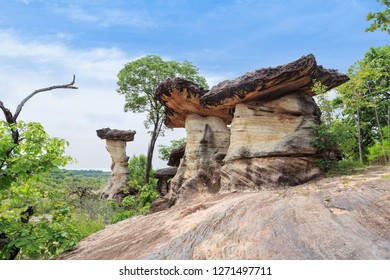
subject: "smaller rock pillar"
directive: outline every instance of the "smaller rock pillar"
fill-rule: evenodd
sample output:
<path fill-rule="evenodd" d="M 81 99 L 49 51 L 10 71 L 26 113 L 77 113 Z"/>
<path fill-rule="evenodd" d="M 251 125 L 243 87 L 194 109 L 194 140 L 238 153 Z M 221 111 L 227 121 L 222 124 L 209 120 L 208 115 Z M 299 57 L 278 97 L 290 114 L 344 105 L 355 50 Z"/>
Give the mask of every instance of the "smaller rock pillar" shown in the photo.
<path fill-rule="evenodd" d="M 106 128 L 102 128 L 104 129 L 97 130 L 97 136 L 102 139 L 106 139 L 106 148 L 110 155 L 112 160 L 111 169 L 111 175 L 106 186 L 101 194 L 101 198 L 108 200 L 113 199 L 118 200 L 122 200 L 126 195 L 131 194 L 137 192 L 127 185 L 129 180 L 128 175 L 129 175 L 128 162 L 129 158 L 126 154 L 126 142 L 133 141 L 136 132 L 131 130 L 121 130 Z"/>

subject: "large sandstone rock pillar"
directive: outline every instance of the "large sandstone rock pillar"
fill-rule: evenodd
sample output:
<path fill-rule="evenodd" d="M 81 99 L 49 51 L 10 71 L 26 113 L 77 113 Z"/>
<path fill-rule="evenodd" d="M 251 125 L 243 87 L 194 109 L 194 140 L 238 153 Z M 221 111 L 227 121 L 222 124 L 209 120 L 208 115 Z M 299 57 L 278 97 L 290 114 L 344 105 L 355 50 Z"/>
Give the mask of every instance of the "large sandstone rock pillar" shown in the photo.
<path fill-rule="evenodd" d="M 106 200 L 113 199 L 118 200 L 122 200 L 126 195 L 135 193 L 135 189 L 127 185 L 129 180 L 128 175 L 129 174 L 128 163 L 129 158 L 126 154 L 126 142 L 133 141 L 136 132 L 129 130 L 119 130 L 107 128 L 97 130 L 97 134 L 99 138 L 106 140 L 106 148 L 110 155 L 112 160 L 111 169 L 111 175 L 106 186 L 101 194 L 101 198 Z"/>
<path fill-rule="evenodd" d="M 177 202 L 183 201 L 196 193 L 217 193 L 220 189 L 220 170 L 222 165 L 222 161 L 227 152 L 229 145 L 230 132 L 225 123 L 220 118 L 212 116 L 206 117 L 202 117 L 196 114 L 189 114 L 186 120 L 185 125 L 187 136 L 187 142 L 184 156 L 181 162 L 176 175 L 172 180 L 171 184 L 171 188 L 176 198 Z"/>
<path fill-rule="evenodd" d="M 214 194 L 219 191 L 221 186 L 220 179 L 221 179 L 220 172 L 223 161 L 229 146 L 230 131 L 222 119 L 213 116 L 203 117 L 196 114 L 189 114 L 185 122 L 185 126 L 187 137 L 187 142 L 183 159 L 181 160 L 175 176 L 171 181 L 169 193 L 164 197 L 156 201 L 152 206 L 152 211 L 157 211 L 162 210 L 176 204 L 195 197 L 199 195 L 205 195 Z"/>
<path fill-rule="evenodd" d="M 303 183 L 320 174 L 320 170 L 316 163 L 316 149 L 311 143 L 313 138 L 311 127 L 320 123 L 320 111 L 313 98 L 303 91 L 298 91 L 271 101 L 259 101 L 248 103 L 242 103 L 237 105 L 231 128 L 231 135 L 230 144 L 222 171 L 222 191 L 234 191 L 257 190 L 279 188 Z"/>

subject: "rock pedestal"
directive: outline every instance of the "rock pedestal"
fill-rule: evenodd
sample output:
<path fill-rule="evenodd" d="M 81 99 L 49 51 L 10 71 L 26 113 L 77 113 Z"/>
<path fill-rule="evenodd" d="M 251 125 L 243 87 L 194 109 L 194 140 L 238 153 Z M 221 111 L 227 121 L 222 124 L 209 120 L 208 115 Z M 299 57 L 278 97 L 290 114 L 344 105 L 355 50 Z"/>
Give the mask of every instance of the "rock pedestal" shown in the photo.
<path fill-rule="evenodd" d="M 320 170 L 316 164 L 317 150 L 311 143 L 313 138 L 311 127 L 320 123 L 320 111 L 313 98 L 301 90 L 274 100 L 237 104 L 231 128 L 230 145 L 221 171 L 222 191 L 249 190 L 256 190 L 276 188 L 303 183 L 320 174 Z"/>
<path fill-rule="evenodd" d="M 159 205 L 155 210 L 161 210 L 172 205 L 186 200 L 198 194 L 239 191 L 256 191 L 266 189 L 284 188 L 306 182 L 321 173 L 315 159 L 321 157 L 311 143 L 313 138 L 310 127 L 320 124 L 320 111 L 312 97 L 315 93 L 312 89 L 315 81 L 319 81 L 329 90 L 347 81 L 349 77 L 332 69 L 326 69 L 318 65 L 313 55 L 308 55 L 282 66 L 259 69 L 232 80 L 222 82 L 206 91 L 193 83 L 179 78 L 169 79 L 157 88 L 156 97 L 165 107 L 167 127 L 185 127 L 187 132 L 187 146 L 176 176 L 172 179 L 170 192 L 163 198 L 158 201 Z M 231 123 L 231 133 L 227 127 Z"/>
<path fill-rule="evenodd" d="M 225 124 L 220 118 L 212 116 L 208 117 L 202 117 L 196 114 L 191 114 L 187 117 L 185 125 L 187 136 L 187 142 L 184 156 L 180 164 L 176 175 L 171 182 L 172 196 L 177 202 L 183 201 L 194 195 L 195 193 L 199 194 L 216 193 L 220 190 L 220 170 L 222 161 L 225 156 L 229 146 L 229 141 L 230 135 L 229 130 Z"/>
<path fill-rule="evenodd" d="M 104 129 L 97 130 L 98 137 L 102 139 L 106 139 L 106 148 L 110 155 L 112 160 L 111 169 L 111 175 L 108 181 L 107 185 L 104 189 L 101 195 L 101 199 L 111 200 L 109 199 L 122 200 L 126 196 L 130 194 L 135 194 L 136 190 L 128 185 L 128 174 L 129 176 L 128 162 L 129 158 L 126 154 L 126 142 L 133 141 L 136 132 L 129 130 L 119 130 L 106 128 Z"/>

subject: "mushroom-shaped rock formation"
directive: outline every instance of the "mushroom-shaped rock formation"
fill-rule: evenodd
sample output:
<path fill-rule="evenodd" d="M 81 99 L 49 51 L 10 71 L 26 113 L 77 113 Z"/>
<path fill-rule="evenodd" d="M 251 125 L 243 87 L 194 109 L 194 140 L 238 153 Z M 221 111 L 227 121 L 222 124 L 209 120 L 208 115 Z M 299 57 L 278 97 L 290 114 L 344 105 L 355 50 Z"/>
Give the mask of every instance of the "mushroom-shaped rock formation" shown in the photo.
<path fill-rule="evenodd" d="M 101 194 L 101 198 L 109 200 L 110 199 L 121 200 L 127 195 L 136 193 L 135 189 L 128 186 L 128 173 L 129 175 L 128 162 L 129 158 L 126 154 L 126 142 L 133 141 L 136 132 L 131 130 L 121 130 L 106 128 L 104 128 L 96 131 L 99 138 L 106 140 L 106 148 L 110 155 L 112 160 L 111 169 L 111 175 L 106 186 Z"/>
<path fill-rule="evenodd" d="M 165 196 L 168 193 L 169 189 L 170 182 L 169 181 L 176 175 L 177 171 L 177 167 L 168 167 L 166 168 L 160 169 L 155 172 L 154 176 L 157 180 L 158 179 L 157 185 L 157 189 L 161 196 Z"/>
<path fill-rule="evenodd" d="M 184 155 L 185 151 L 185 145 L 183 146 L 172 150 L 167 164 L 168 166 L 177 167 L 180 165 L 180 162 Z"/>
<path fill-rule="evenodd" d="M 277 188 L 300 184 L 309 180 L 319 174 L 320 170 L 316 163 L 317 151 L 311 144 L 312 140 L 311 126 L 320 123 L 320 111 L 313 98 L 314 93 L 311 88 L 315 81 L 320 81 L 329 90 L 347 81 L 349 77 L 334 70 L 318 66 L 313 55 L 308 55 L 288 64 L 272 68 L 265 68 L 250 72 L 232 81 L 225 81 L 213 87 L 207 92 L 193 83 L 179 78 L 168 80 L 159 86 L 156 92 L 156 97 L 165 107 L 167 127 L 185 127 L 187 134 L 187 146 L 176 175 L 172 180 L 172 188 L 165 198 L 167 206 L 184 200 L 194 193 L 210 193 L 243 190 L 256 190 Z M 231 123 L 230 131 L 226 125 Z"/>

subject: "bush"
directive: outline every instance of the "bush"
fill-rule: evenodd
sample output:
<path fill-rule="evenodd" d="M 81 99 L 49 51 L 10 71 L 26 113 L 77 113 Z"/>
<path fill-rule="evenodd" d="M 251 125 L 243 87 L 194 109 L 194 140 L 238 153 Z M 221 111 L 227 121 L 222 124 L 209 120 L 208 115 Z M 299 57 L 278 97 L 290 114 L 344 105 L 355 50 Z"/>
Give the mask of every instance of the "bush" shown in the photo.
<path fill-rule="evenodd" d="M 317 161 L 317 162 L 321 169 L 326 172 L 332 169 L 337 163 L 337 158 L 334 153 L 337 149 L 336 135 L 330 130 L 330 126 L 325 124 L 315 125 L 311 127 L 312 132 L 313 136 L 311 144 L 317 149 L 317 153 L 321 156 Z"/>
<path fill-rule="evenodd" d="M 112 217 L 111 220 L 112 223 L 115 223 L 133 216 L 136 215 L 143 215 L 148 213 L 150 207 L 152 202 L 160 196 L 160 195 L 156 189 L 155 185 L 147 184 L 148 185 L 137 186 L 133 186 L 138 190 L 138 194 L 134 196 L 129 196 L 125 197 L 121 203 L 116 207 L 117 214 Z"/>

